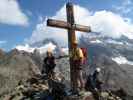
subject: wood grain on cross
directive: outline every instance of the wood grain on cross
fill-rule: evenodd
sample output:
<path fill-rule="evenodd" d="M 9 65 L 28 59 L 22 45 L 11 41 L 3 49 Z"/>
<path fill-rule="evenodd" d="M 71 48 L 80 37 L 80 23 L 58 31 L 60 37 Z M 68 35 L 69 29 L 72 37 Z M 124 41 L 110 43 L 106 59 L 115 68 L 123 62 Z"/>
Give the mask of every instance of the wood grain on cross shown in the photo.
<path fill-rule="evenodd" d="M 91 32 L 90 27 L 86 26 L 82 26 L 82 25 L 75 24 L 74 19 L 74 15 L 73 4 L 71 3 L 67 3 L 66 6 L 67 18 L 67 22 L 57 20 L 49 19 L 47 21 L 47 25 L 50 26 L 60 28 L 67 29 L 68 31 L 68 42 L 69 52 L 73 49 L 72 45 L 73 43 L 76 39 L 75 31 L 90 32 L 90 30 Z M 71 83 L 72 87 L 74 82 L 75 82 L 75 78 L 73 76 L 77 73 L 73 73 L 72 69 L 73 71 L 72 61 L 70 57 L 70 71 Z"/>

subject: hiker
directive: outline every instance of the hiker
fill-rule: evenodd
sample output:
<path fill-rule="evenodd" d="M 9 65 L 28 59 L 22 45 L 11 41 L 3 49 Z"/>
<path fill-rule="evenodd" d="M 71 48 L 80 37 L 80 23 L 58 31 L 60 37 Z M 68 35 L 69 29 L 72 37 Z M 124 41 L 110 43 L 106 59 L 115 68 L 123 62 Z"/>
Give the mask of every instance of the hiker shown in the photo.
<path fill-rule="evenodd" d="M 85 86 L 86 90 L 95 91 L 93 90 L 100 91 L 101 91 L 101 85 L 103 82 L 99 79 L 99 75 L 101 71 L 101 69 L 100 68 L 96 68 L 93 74 L 90 74 L 87 78 L 87 80 Z"/>
<path fill-rule="evenodd" d="M 101 95 L 100 95 L 102 91 L 101 85 L 104 83 L 99 79 L 99 75 L 101 71 L 101 69 L 100 68 L 96 68 L 93 74 L 88 76 L 87 82 L 86 82 L 85 86 L 86 90 L 88 90 L 92 92 L 95 99 L 98 100 L 99 100 Z"/>
<path fill-rule="evenodd" d="M 55 61 L 55 57 L 53 56 L 52 51 L 48 50 L 46 54 L 47 54 L 46 58 L 44 58 L 43 65 L 43 69 L 45 69 L 45 73 L 47 74 L 48 78 L 54 78 L 54 69 L 56 65 Z"/>
<path fill-rule="evenodd" d="M 79 90 L 83 90 L 84 88 L 84 82 L 82 72 L 83 67 L 82 69 L 83 66 L 82 66 L 84 55 L 83 57 L 83 52 L 82 51 L 78 46 L 78 42 L 76 41 L 75 40 L 72 46 L 73 46 L 72 52 L 71 50 L 70 55 L 70 57 L 72 61 L 73 69 L 72 70 L 74 74 L 75 72 L 75 75 L 73 77 L 75 81 L 73 84 L 73 87 L 71 88 L 76 89 L 78 90 L 74 90 L 74 91 L 78 91 L 79 88 Z"/>
<path fill-rule="evenodd" d="M 92 76 L 92 85 L 94 89 L 100 91 L 101 93 L 101 86 L 102 82 L 99 78 L 99 73 L 100 75 L 101 69 L 100 68 L 96 68 Z"/>

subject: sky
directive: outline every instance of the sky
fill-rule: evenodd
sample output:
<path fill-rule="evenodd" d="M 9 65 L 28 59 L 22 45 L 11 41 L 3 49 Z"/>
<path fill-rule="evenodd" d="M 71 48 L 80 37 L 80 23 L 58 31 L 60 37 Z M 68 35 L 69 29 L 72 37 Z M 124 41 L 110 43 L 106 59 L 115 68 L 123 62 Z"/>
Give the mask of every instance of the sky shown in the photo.
<path fill-rule="evenodd" d="M 16 47 L 17 46 L 26 46 L 45 39 L 50 38 L 51 38 L 58 42 L 60 45 L 65 46 L 67 45 L 67 32 L 68 31 L 59 29 L 47 27 L 46 22 L 47 18 L 51 18 L 61 20 L 66 20 L 66 16 L 65 5 L 68 1 L 70 1 L 74 4 L 75 22 L 84 25 L 91 26 L 92 30 L 93 31 L 97 32 L 101 32 L 103 36 L 113 37 L 114 38 L 118 38 L 122 35 L 124 35 L 131 39 L 133 39 L 133 12 L 132 14 L 133 8 L 133 0 L 0 0 L 0 48 L 1 48 L 7 51 L 12 49 Z M 78 31 L 77 36 L 80 36 Z"/>

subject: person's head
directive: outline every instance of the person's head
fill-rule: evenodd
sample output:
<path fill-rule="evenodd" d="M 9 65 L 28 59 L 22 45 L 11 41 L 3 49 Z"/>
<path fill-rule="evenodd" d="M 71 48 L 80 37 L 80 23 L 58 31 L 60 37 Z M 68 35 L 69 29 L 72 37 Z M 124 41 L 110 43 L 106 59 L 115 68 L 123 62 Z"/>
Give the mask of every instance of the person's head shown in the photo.
<path fill-rule="evenodd" d="M 51 51 L 47 51 L 47 57 L 51 57 L 53 55 Z"/>
<path fill-rule="evenodd" d="M 97 73 L 100 73 L 101 72 L 101 68 L 97 67 L 96 70 Z"/>
<path fill-rule="evenodd" d="M 75 41 L 73 43 L 73 48 L 77 48 L 78 43 L 79 42 Z"/>

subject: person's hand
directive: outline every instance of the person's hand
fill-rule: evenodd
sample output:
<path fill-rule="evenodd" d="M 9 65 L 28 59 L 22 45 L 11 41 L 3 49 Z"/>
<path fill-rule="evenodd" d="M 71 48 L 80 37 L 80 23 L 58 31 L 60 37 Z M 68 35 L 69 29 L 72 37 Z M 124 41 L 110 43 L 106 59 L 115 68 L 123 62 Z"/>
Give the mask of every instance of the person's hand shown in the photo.
<path fill-rule="evenodd" d="M 94 89 L 97 93 L 98 89 L 97 88 Z"/>

